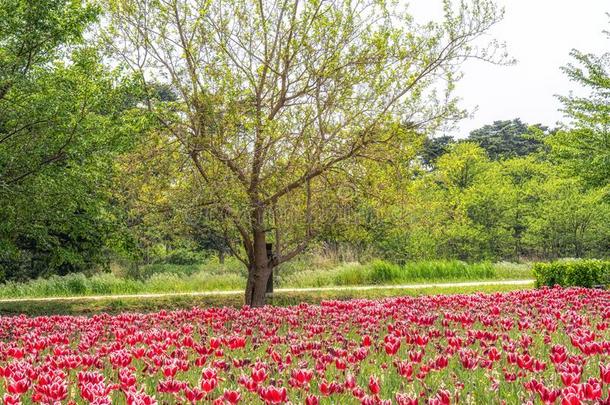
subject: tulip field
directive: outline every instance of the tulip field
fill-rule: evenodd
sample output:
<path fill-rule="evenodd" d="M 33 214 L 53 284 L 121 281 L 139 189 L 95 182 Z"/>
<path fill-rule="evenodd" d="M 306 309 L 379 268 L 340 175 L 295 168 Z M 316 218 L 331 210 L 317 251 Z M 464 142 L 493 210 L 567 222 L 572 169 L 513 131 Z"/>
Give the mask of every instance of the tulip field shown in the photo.
<path fill-rule="evenodd" d="M 319 305 L 253 308 L 198 308 L 173 312 L 106 314 L 90 316 L 0 317 L 0 392 L 5 404 L 33 403 L 48 404 L 254 404 L 473 404 L 539 404 L 610 404 L 610 292 L 590 289 L 557 287 L 504 293 L 387 298 L 379 300 L 326 301 Z"/>

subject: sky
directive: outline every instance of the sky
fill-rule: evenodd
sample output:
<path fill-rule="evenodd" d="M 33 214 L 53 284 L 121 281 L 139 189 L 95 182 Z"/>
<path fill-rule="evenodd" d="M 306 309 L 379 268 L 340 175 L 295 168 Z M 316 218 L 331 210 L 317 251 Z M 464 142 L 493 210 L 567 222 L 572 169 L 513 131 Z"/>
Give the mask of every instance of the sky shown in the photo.
<path fill-rule="evenodd" d="M 506 43 L 510 56 L 517 59 L 517 64 L 510 66 L 498 66 L 475 60 L 467 61 L 463 68 L 464 78 L 457 84 L 456 93 L 462 100 L 461 106 L 473 114 L 459 123 L 451 135 L 464 138 L 472 130 L 497 120 L 520 118 L 529 125 L 539 123 L 552 127 L 564 118 L 559 110 L 561 106 L 554 94 L 568 95 L 571 90 L 576 94 L 583 94 L 583 90 L 577 84 L 570 81 L 560 68 L 571 61 L 569 54 L 572 49 L 598 54 L 610 51 L 610 40 L 601 32 L 610 28 L 610 18 L 606 15 L 610 10 L 610 0 L 496 0 L 505 10 L 505 18 L 490 31 L 490 37 Z M 423 19 L 427 20 L 439 18 L 441 9 L 441 0 L 411 0 L 408 7 L 417 20 Z"/>

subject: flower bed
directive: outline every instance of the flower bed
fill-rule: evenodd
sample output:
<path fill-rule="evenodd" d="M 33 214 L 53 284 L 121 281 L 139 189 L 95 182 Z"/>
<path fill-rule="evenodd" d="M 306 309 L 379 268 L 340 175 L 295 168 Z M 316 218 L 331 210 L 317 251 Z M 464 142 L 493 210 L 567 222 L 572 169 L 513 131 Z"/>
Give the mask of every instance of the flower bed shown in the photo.
<path fill-rule="evenodd" d="M 600 290 L 555 288 L 506 293 L 442 296 L 405 297 L 376 300 L 327 301 L 320 305 L 249 309 L 218 308 L 146 314 L 97 315 L 92 317 L 0 317 L 0 392 L 6 403 L 119 403 L 138 404 L 211 403 L 215 404 L 256 403 L 412 404 L 485 403 L 610 403 L 610 293 Z"/>

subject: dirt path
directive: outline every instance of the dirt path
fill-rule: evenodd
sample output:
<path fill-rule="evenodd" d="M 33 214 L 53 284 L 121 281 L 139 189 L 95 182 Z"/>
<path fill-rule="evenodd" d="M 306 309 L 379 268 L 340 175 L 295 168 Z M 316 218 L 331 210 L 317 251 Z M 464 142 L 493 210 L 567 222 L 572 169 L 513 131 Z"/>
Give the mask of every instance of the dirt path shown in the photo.
<path fill-rule="evenodd" d="M 349 291 L 347 290 L 355 291 L 385 289 L 413 289 L 457 287 L 485 286 L 494 285 L 525 285 L 532 284 L 534 280 L 512 280 L 482 281 L 451 283 L 439 283 L 396 285 L 339 286 L 312 288 L 283 288 L 275 289 L 276 293 L 297 292 Z M 222 291 L 217 291 L 188 292 L 174 293 L 153 293 L 86 296 L 53 297 L 33 298 L 0 299 L 0 303 L 52 301 L 100 300 L 128 298 L 156 298 L 186 296 L 202 296 L 235 295 L 243 294 L 243 290 L 228 290 Z"/>

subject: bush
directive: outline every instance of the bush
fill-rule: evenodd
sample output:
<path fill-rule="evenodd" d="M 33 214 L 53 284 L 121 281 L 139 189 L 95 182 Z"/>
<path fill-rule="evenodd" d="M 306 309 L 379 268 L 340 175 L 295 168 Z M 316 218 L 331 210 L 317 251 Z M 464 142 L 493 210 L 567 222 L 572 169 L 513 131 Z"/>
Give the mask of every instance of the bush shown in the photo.
<path fill-rule="evenodd" d="M 536 287 L 560 285 L 566 287 L 571 286 L 592 287 L 596 285 L 608 285 L 610 282 L 610 261 L 594 260 L 572 260 L 568 261 L 557 261 L 549 263 L 536 263 L 532 268 L 536 281 Z"/>

